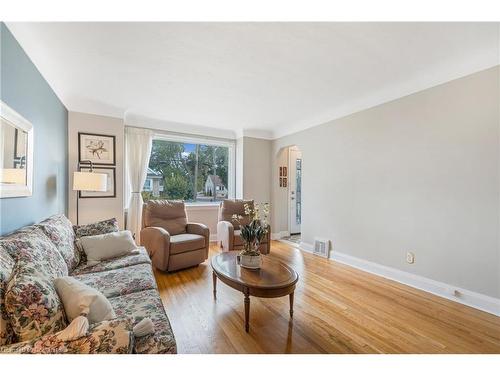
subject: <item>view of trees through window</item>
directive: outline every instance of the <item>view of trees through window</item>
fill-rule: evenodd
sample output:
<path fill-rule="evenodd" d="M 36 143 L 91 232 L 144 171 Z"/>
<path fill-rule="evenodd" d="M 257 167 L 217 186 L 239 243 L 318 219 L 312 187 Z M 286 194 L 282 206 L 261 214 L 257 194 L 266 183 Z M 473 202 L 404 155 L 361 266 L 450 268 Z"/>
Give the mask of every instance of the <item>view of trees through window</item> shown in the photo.
<path fill-rule="evenodd" d="M 204 202 L 219 201 L 228 197 L 228 172 L 229 148 L 224 146 L 176 142 L 157 139 L 153 141 L 147 177 L 142 194 L 145 201 L 152 199 L 179 199 L 191 202 Z"/>

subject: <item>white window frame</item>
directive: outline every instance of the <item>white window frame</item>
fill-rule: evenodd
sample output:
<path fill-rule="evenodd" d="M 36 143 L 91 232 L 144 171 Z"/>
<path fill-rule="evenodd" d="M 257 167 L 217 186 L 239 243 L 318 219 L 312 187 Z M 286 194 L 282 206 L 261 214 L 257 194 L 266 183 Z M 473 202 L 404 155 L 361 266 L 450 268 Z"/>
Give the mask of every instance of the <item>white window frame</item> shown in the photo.
<path fill-rule="evenodd" d="M 158 133 L 153 136 L 153 141 L 158 140 L 183 143 L 187 143 L 205 145 L 227 147 L 228 149 L 228 199 L 235 199 L 236 183 L 236 175 L 235 171 L 236 163 L 236 144 L 234 140 L 213 138 L 200 136 Z M 219 202 L 186 202 L 186 206 L 212 206 L 219 205 Z"/>

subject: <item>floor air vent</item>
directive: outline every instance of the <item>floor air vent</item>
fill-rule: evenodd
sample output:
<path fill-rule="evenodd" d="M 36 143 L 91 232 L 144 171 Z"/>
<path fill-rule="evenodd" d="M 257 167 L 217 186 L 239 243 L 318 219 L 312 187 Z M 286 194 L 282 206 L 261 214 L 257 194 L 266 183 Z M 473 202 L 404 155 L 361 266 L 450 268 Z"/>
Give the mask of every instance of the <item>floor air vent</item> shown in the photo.
<path fill-rule="evenodd" d="M 316 238 L 314 241 L 314 245 L 313 254 L 318 255 L 325 258 L 329 258 L 329 249 L 330 251 L 329 244 L 329 240 L 325 239 Z"/>

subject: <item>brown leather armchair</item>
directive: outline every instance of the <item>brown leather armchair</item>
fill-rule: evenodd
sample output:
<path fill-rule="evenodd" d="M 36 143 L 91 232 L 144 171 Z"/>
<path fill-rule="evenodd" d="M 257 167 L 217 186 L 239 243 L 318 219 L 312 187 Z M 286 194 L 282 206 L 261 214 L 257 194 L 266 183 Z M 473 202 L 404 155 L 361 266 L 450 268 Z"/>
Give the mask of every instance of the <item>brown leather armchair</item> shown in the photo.
<path fill-rule="evenodd" d="M 188 223 L 184 201 L 152 200 L 143 205 L 142 220 L 142 228 L 140 236 L 142 246 L 146 248 L 152 259 L 153 265 L 158 269 L 164 271 L 173 271 L 197 265 L 203 262 L 208 258 L 209 242 L 209 228 L 203 224 L 195 223 Z"/>
<path fill-rule="evenodd" d="M 252 200 L 228 200 L 221 201 L 219 208 L 219 214 L 217 229 L 217 239 L 223 251 L 241 250 L 245 247 L 240 236 L 240 223 L 243 225 L 250 223 L 250 218 L 245 215 L 244 203 L 248 203 L 253 209 L 254 201 Z M 270 250 L 270 234 L 271 230 L 269 226 L 268 233 L 261 243 L 259 249 L 262 254 L 269 254 Z M 231 217 L 235 214 L 243 216 L 239 223 Z"/>

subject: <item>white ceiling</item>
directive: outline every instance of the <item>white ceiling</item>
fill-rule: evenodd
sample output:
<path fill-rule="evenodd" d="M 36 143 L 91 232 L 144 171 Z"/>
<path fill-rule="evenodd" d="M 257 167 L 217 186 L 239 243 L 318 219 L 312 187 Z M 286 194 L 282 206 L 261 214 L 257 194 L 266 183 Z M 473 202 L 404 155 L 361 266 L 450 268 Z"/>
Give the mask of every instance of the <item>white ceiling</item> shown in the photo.
<path fill-rule="evenodd" d="M 175 130 L 182 130 L 184 124 L 220 129 L 213 134 L 225 131 L 267 138 L 275 138 L 315 125 L 499 64 L 499 23 L 7 23 L 8 27 L 69 110 L 126 118 L 127 122 L 148 123 L 147 118 L 156 119 L 155 124 L 175 124 Z"/>

